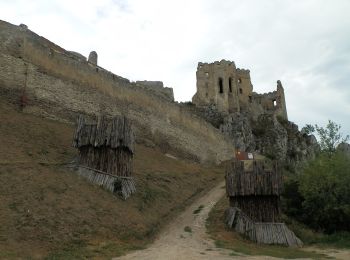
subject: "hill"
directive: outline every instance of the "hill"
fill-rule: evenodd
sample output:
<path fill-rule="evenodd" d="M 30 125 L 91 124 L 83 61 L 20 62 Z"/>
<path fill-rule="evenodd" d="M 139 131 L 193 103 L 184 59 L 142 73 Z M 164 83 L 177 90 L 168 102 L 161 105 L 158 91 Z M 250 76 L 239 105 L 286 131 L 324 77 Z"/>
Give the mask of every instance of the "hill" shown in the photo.
<path fill-rule="evenodd" d="M 223 167 L 207 167 L 189 161 L 173 158 L 162 153 L 160 149 L 151 144 L 147 146 L 137 143 L 134 164 L 134 173 L 137 183 L 137 193 L 128 200 L 123 201 L 104 190 L 87 182 L 65 165 L 72 161 L 77 154 L 75 149 L 71 147 L 74 126 L 67 123 L 58 122 L 23 113 L 15 106 L 3 98 L 0 98 L 0 221 L 0 258 L 20 258 L 24 257 L 39 258 L 67 258 L 72 257 L 105 258 L 119 255 L 130 249 L 141 248 L 154 239 L 160 227 L 169 221 L 196 198 L 223 179 Z"/>

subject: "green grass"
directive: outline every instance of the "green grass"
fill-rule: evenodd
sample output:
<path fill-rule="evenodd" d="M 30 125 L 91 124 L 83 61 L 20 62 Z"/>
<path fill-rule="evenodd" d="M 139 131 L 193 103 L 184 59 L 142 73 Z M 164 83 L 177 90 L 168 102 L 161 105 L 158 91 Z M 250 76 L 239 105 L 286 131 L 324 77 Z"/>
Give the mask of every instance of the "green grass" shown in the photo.
<path fill-rule="evenodd" d="M 193 211 L 193 214 L 198 214 L 204 207 L 204 205 L 200 205 L 197 209 Z"/>
<path fill-rule="evenodd" d="M 345 248 L 350 249 L 350 232 L 341 232 L 337 233 L 329 235 L 324 235 L 315 241 L 316 244 L 330 246 L 338 248 Z"/>
<path fill-rule="evenodd" d="M 318 247 L 330 247 L 342 249 L 350 249 L 350 232 L 339 232 L 332 234 L 325 234 L 318 232 L 316 232 L 308 228 L 304 225 L 285 216 L 283 216 L 283 220 L 295 233 L 306 245 L 310 245 Z"/>

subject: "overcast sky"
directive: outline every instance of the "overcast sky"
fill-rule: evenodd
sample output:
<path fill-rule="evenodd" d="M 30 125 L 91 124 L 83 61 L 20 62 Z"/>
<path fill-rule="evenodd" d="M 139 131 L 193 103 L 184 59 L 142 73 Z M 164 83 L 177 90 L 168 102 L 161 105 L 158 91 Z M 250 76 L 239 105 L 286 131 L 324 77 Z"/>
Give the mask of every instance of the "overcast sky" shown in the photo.
<path fill-rule="evenodd" d="M 32 30 L 68 50 L 75 51 L 87 56 L 92 49 L 98 53 L 99 65 L 116 74 L 132 80 L 162 80 L 165 85 L 174 89 L 175 99 L 179 101 L 190 101 L 196 90 L 196 81 L 195 74 L 198 61 L 211 62 L 223 59 L 235 61 L 237 67 L 250 69 L 255 92 L 261 93 L 275 90 L 277 79 L 281 80 L 285 90 L 287 107 L 289 119 L 301 127 L 307 123 L 323 125 L 330 119 L 342 125 L 342 133 L 350 135 L 350 0 L 211 0 L 178 0 L 174 1 L 158 0 L 87 0 L 83 1 L 69 0 L 0 0 L 0 19 L 16 24 L 24 23 Z"/>

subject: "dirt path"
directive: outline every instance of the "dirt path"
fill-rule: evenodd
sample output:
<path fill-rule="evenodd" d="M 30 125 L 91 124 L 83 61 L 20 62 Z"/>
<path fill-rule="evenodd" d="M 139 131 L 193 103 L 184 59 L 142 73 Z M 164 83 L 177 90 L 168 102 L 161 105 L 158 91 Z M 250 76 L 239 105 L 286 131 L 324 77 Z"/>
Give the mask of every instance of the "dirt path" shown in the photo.
<path fill-rule="evenodd" d="M 213 240 L 209 238 L 206 232 L 206 220 L 210 211 L 216 203 L 225 193 L 224 182 L 222 182 L 204 196 L 200 198 L 190 206 L 178 217 L 163 230 L 156 241 L 148 249 L 133 252 L 125 256 L 114 258 L 119 260 L 128 259 L 163 260 L 165 259 L 170 260 L 186 259 L 190 260 L 197 259 L 220 259 L 224 260 L 229 259 L 257 259 L 255 260 L 280 259 L 278 258 L 263 256 L 244 256 L 246 255 L 237 256 L 237 252 L 233 257 L 231 250 L 222 249 L 216 247 Z M 328 249 L 322 250 L 309 247 L 304 249 L 305 250 L 320 252 L 336 259 L 350 259 L 350 254 L 349 250 L 336 250 Z M 205 206 L 196 214 L 193 212 L 202 206 Z"/>
<path fill-rule="evenodd" d="M 206 228 L 205 223 L 210 211 L 215 204 L 225 193 L 224 182 L 222 182 L 205 195 L 199 199 L 189 207 L 167 227 L 164 230 L 156 241 L 148 248 L 144 250 L 134 252 L 122 257 L 115 259 L 148 259 L 152 260 L 159 259 L 226 259 L 231 259 L 234 257 L 229 255 L 232 251 L 216 248 L 214 242 L 206 233 Z M 201 206 L 204 206 L 197 215 L 192 212 Z M 271 259 L 267 257 L 252 257 L 249 259 Z M 243 258 L 248 259 L 245 257 L 237 257 L 236 255 L 235 259 Z M 188 231 L 184 231 L 187 226 Z"/>

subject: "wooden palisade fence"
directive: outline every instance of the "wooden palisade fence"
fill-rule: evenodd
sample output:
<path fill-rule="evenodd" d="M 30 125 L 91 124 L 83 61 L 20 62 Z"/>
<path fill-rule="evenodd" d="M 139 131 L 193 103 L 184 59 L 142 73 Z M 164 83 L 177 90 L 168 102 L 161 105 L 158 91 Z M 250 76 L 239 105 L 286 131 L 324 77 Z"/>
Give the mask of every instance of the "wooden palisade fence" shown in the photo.
<path fill-rule="evenodd" d="M 274 244 L 282 244 L 290 246 L 301 246 L 302 242 L 295 235 L 292 231 L 290 231 L 284 223 L 278 223 L 280 211 L 280 196 L 283 186 L 282 175 L 277 163 L 275 161 L 272 167 L 266 167 L 263 161 L 252 161 L 252 169 L 245 170 L 243 161 L 234 160 L 229 163 L 226 170 L 226 193 L 230 200 L 230 207 L 227 212 L 226 216 L 229 227 L 246 236 L 252 240 L 259 243 Z"/>
<path fill-rule="evenodd" d="M 252 219 L 259 222 L 273 222 L 277 221 L 280 209 L 279 204 L 279 197 L 282 191 L 282 177 L 276 162 L 271 169 L 266 169 L 265 165 L 263 161 L 253 161 L 252 168 L 249 172 L 245 170 L 243 161 L 231 161 L 226 170 L 226 190 L 229 197 L 231 206 L 239 208 Z"/>
<path fill-rule="evenodd" d="M 124 117 L 115 117 L 109 122 L 105 116 L 98 117 L 97 121 L 90 122 L 83 116 L 79 116 L 77 122 L 77 127 L 74 135 L 73 146 L 79 149 L 79 156 L 78 161 L 79 167 L 78 171 L 80 175 L 112 192 L 117 194 L 126 199 L 136 191 L 135 183 L 132 177 L 132 166 L 134 151 L 134 136 L 131 125 L 128 119 Z"/>
<path fill-rule="evenodd" d="M 253 241 L 262 244 L 275 244 L 291 246 L 297 246 L 299 247 L 303 245 L 302 241 L 283 223 L 267 222 L 255 222 L 249 218 L 246 214 L 236 207 L 230 207 L 226 212 L 226 224 L 237 232 L 243 235 Z"/>

